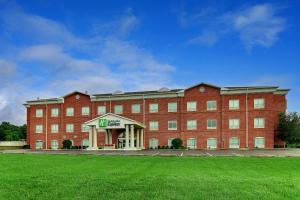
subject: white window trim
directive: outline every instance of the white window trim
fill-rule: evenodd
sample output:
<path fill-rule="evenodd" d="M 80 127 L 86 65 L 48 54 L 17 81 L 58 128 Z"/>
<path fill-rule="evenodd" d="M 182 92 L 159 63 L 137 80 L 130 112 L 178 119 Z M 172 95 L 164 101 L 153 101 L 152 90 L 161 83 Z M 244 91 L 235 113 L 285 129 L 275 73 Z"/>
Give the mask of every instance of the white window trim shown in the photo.
<path fill-rule="evenodd" d="M 240 148 L 240 138 L 238 137 L 230 137 L 229 140 L 229 148 L 232 149 L 236 149 Z M 233 139 L 237 139 L 238 141 L 238 146 L 231 146 L 231 140 Z"/>
<path fill-rule="evenodd" d="M 218 144 L 217 138 L 208 138 L 207 141 L 207 149 L 217 149 L 217 142 Z M 215 140 L 215 147 L 211 147 L 213 148 L 209 147 L 208 141 L 210 140 Z"/>
<path fill-rule="evenodd" d="M 175 138 L 168 138 L 168 143 L 168 147 L 172 147 L 172 142 L 174 139 Z M 170 140 L 171 142 L 169 143 Z"/>
<path fill-rule="evenodd" d="M 187 125 L 187 130 L 197 130 L 197 120 L 187 120 L 187 122 L 186 127 Z M 189 127 L 189 123 L 188 122 L 192 122 L 190 121 L 195 121 L 195 127 Z"/>
<path fill-rule="evenodd" d="M 35 149 L 39 149 L 43 149 L 44 142 L 41 140 L 36 140 L 35 143 Z M 37 142 L 41 142 L 42 144 L 42 146 L 38 148 L 37 148 L 37 144 L 36 146 Z"/>
<path fill-rule="evenodd" d="M 106 114 L 106 106 L 98 106 L 97 109 L 97 114 L 100 115 Z M 100 108 L 104 108 L 104 112 L 100 112 Z"/>
<path fill-rule="evenodd" d="M 158 103 L 150 103 L 149 106 L 149 113 L 157 113 L 159 109 L 159 107 Z M 152 109 L 151 110 L 151 105 L 156 105 L 157 110 L 156 108 L 156 110 Z"/>
<path fill-rule="evenodd" d="M 152 131 L 158 131 L 159 129 L 159 122 L 157 121 L 149 121 L 149 130 Z M 157 128 L 153 129 L 153 127 L 151 127 L 151 123 L 156 123 L 157 124 Z"/>
<path fill-rule="evenodd" d="M 178 110 L 177 105 L 178 107 L 177 103 L 178 102 L 169 102 L 168 105 L 168 112 L 177 112 L 177 108 Z M 170 107 L 170 105 L 176 105 L 176 109 L 172 110 Z"/>
<path fill-rule="evenodd" d="M 187 141 L 187 148 L 190 149 L 197 149 L 197 139 L 195 138 L 188 138 Z M 190 146 L 189 144 L 189 140 L 194 140 L 195 142 L 194 146 Z"/>
<path fill-rule="evenodd" d="M 240 109 L 240 100 L 238 99 L 230 99 L 228 103 L 229 105 L 228 104 L 229 110 L 236 110 Z M 230 104 L 231 101 L 236 102 L 238 102 L 238 107 L 231 107 Z"/>
<path fill-rule="evenodd" d="M 177 120 L 169 120 L 168 123 L 168 130 L 177 130 Z M 175 122 L 176 126 L 176 128 L 170 128 L 169 125 L 170 123 L 174 122 L 173 123 Z"/>
<path fill-rule="evenodd" d="M 187 108 L 186 106 L 187 112 L 196 112 L 197 110 L 197 101 L 188 101 L 187 104 Z M 192 108 L 188 106 L 192 104 L 195 104 L 195 108 L 191 109 Z"/>
<path fill-rule="evenodd" d="M 211 130 L 216 129 L 217 129 L 217 120 L 216 119 L 208 119 L 207 121 L 207 129 Z M 211 120 L 212 121 L 216 121 L 216 126 L 214 127 L 209 127 L 208 125 L 210 124 L 208 122 Z"/>
<path fill-rule="evenodd" d="M 43 133 L 43 125 L 41 124 L 37 124 L 35 127 L 35 133 Z M 39 129 L 38 131 L 37 127 L 41 127 L 40 131 Z"/>
<path fill-rule="evenodd" d="M 254 123 L 254 128 L 257 129 L 264 129 L 265 127 L 265 118 L 264 118 L 256 117 L 258 118 L 254 118 L 253 124 Z M 262 120 L 263 122 L 263 126 L 257 126 L 257 124 L 255 122 L 257 120 Z"/>
<path fill-rule="evenodd" d="M 265 137 L 255 137 L 254 140 L 254 147 L 257 148 L 265 148 L 265 142 L 266 144 Z M 256 144 L 256 139 L 264 139 L 264 143 L 263 146 L 258 147 Z"/>
<path fill-rule="evenodd" d="M 51 140 L 51 149 L 58 149 L 59 145 L 58 140 Z M 55 147 L 53 147 L 52 143 L 53 141 L 57 141 L 55 142 L 57 143 Z"/>
<path fill-rule="evenodd" d="M 57 124 L 51 124 L 51 133 L 58 133 L 59 131 L 59 125 Z M 57 130 L 53 130 L 53 126 L 56 126 L 57 128 Z"/>
<path fill-rule="evenodd" d="M 81 132 L 89 132 L 89 130 L 85 130 L 84 125 L 85 127 L 85 124 L 81 124 Z M 87 125 L 86 127 L 88 127 Z"/>
<path fill-rule="evenodd" d="M 141 105 L 139 104 L 132 104 L 131 108 L 131 112 L 134 114 L 139 113 L 141 113 Z M 134 111 L 134 107 L 136 106 L 137 106 L 140 108 L 136 111 Z"/>
<path fill-rule="evenodd" d="M 90 114 L 90 107 L 88 106 L 84 106 L 81 108 L 81 112 L 82 116 L 89 116 Z M 85 112 L 86 111 L 88 112 Z"/>
<path fill-rule="evenodd" d="M 74 107 L 67 107 L 66 110 L 66 116 L 74 116 Z M 68 110 L 72 110 L 72 113 L 68 112 Z"/>
<path fill-rule="evenodd" d="M 154 149 L 158 148 L 159 144 L 159 140 L 156 138 L 152 138 L 150 139 L 149 140 L 149 148 L 152 148 L 152 145 L 150 145 L 151 143 L 151 141 L 156 141 L 157 143 L 155 148 L 154 146 Z"/>
<path fill-rule="evenodd" d="M 123 105 L 115 105 L 114 108 L 114 113 L 117 114 L 123 114 Z M 116 110 L 117 107 L 121 108 L 120 109 L 120 110 L 118 113 Z"/>
<path fill-rule="evenodd" d="M 263 98 L 255 98 L 253 101 L 253 105 L 254 109 L 264 109 L 265 107 L 265 99 Z M 263 104 L 262 105 L 258 104 L 255 104 L 255 101 L 259 101 L 262 100 Z M 260 106 L 257 106 L 258 105 Z"/>
<path fill-rule="evenodd" d="M 52 108 L 51 111 L 51 117 L 58 117 L 59 115 L 59 109 L 57 108 Z M 53 110 L 57 110 L 57 113 L 55 114 L 53 114 Z"/>
<path fill-rule="evenodd" d="M 217 109 L 217 101 L 215 100 L 210 100 L 206 102 L 206 107 L 207 111 L 216 111 Z M 216 107 L 212 108 L 209 108 L 208 104 L 212 102 L 215 102 Z"/>
<path fill-rule="evenodd" d="M 67 124 L 66 125 L 66 132 L 69 133 L 73 133 L 74 131 L 74 124 Z M 68 127 L 70 125 L 70 127 L 72 127 L 72 130 L 69 130 Z M 73 126 L 71 126 L 71 125 L 72 125 Z"/>
<path fill-rule="evenodd" d="M 229 119 L 228 126 L 229 124 L 229 129 L 240 129 L 240 119 Z M 230 121 L 232 121 L 233 120 L 237 120 L 238 122 L 238 127 L 232 126 L 234 127 L 231 126 Z"/>
<path fill-rule="evenodd" d="M 42 118 L 43 116 L 43 109 L 36 109 L 36 117 L 38 118 Z M 41 114 L 38 114 L 39 113 Z"/>

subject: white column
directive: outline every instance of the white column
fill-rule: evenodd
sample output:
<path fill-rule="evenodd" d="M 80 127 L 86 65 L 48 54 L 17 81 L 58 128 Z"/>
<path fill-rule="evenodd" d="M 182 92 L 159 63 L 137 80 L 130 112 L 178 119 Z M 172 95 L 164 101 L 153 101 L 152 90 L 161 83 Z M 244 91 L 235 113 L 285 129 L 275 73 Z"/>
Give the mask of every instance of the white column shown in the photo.
<path fill-rule="evenodd" d="M 112 130 L 110 128 L 109 133 L 109 144 L 112 144 Z"/>
<path fill-rule="evenodd" d="M 136 133 L 137 137 L 136 142 L 137 140 L 136 147 L 139 148 L 140 148 L 140 129 L 137 129 Z"/>
<path fill-rule="evenodd" d="M 126 138 L 125 143 L 125 148 L 129 148 L 129 125 L 125 125 L 126 130 L 125 133 L 125 140 Z"/>
<path fill-rule="evenodd" d="M 105 144 L 108 144 L 108 129 L 106 129 L 105 134 Z"/>
<path fill-rule="evenodd" d="M 93 135 L 92 134 L 92 130 L 93 130 L 91 126 L 89 126 L 89 149 L 93 147 L 92 139 Z"/>
<path fill-rule="evenodd" d="M 98 149 L 97 144 L 97 133 L 96 126 L 93 126 L 94 139 L 93 137 L 94 140 L 93 141 L 93 148 Z"/>
<path fill-rule="evenodd" d="M 140 144 L 142 150 L 143 148 L 144 150 L 144 129 L 141 129 L 141 146 Z"/>
<path fill-rule="evenodd" d="M 130 132 L 131 130 L 131 139 L 130 137 L 131 141 L 131 148 L 134 148 L 134 125 L 131 125 L 130 130 L 131 128 Z"/>

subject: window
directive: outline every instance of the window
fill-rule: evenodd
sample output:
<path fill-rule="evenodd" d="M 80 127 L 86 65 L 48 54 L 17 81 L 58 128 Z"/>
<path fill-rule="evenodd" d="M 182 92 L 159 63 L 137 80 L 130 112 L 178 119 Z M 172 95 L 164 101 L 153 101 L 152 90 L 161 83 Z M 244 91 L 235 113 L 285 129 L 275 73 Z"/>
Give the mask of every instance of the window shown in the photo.
<path fill-rule="evenodd" d="M 172 148 L 170 147 L 172 147 L 172 142 L 174 138 L 169 138 L 168 141 L 168 147 Z"/>
<path fill-rule="evenodd" d="M 229 148 L 239 148 L 239 138 L 237 137 L 233 137 L 231 138 L 230 139 L 229 144 Z"/>
<path fill-rule="evenodd" d="M 59 109 L 57 108 L 52 108 L 51 111 L 51 116 L 54 117 L 58 117 L 59 113 Z"/>
<path fill-rule="evenodd" d="M 159 121 L 150 121 L 149 124 L 149 130 L 158 130 L 159 129 L 158 125 L 159 127 L 158 122 Z"/>
<path fill-rule="evenodd" d="M 41 109 L 36 109 L 36 117 L 43 117 L 43 110 Z"/>
<path fill-rule="evenodd" d="M 196 149 L 197 147 L 196 143 L 196 139 L 194 138 L 189 138 L 187 141 L 187 148 L 190 149 Z"/>
<path fill-rule="evenodd" d="M 197 121 L 195 120 L 188 120 L 187 123 L 187 130 L 196 130 L 197 128 Z"/>
<path fill-rule="evenodd" d="M 263 99 L 254 99 L 254 108 L 257 109 L 264 108 L 265 106 L 265 100 Z"/>
<path fill-rule="evenodd" d="M 35 144 L 35 148 L 38 149 L 42 149 L 43 147 L 43 141 L 41 140 L 37 140 Z"/>
<path fill-rule="evenodd" d="M 217 105 L 216 101 L 207 101 L 207 110 L 210 111 L 217 110 Z"/>
<path fill-rule="evenodd" d="M 217 120 L 215 119 L 208 119 L 207 122 L 207 129 L 216 129 L 217 127 Z"/>
<path fill-rule="evenodd" d="M 58 124 L 52 124 L 51 127 L 51 133 L 58 133 Z"/>
<path fill-rule="evenodd" d="M 177 130 L 177 121 L 173 120 L 172 121 L 168 121 L 168 130 Z"/>
<path fill-rule="evenodd" d="M 87 125 L 83 124 L 81 126 L 81 132 L 88 132 L 89 131 L 89 127 Z"/>
<path fill-rule="evenodd" d="M 149 140 L 149 148 L 152 149 L 157 149 L 158 147 L 158 139 L 153 138 Z"/>
<path fill-rule="evenodd" d="M 254 118 L 254 128 L 265 128 L 265 119 L 263 118 Z"/>
<path fill-rule="evenodd" d="M 263 137 L 256 137 L 255 140 L 255 148 L 264 148 L 265 146 L 265 138 Z"/>
<path fill-rule="evenodd" d="M 187 111 L 196 111 L 197 109 L 197 102 L 195 101 L 191 101 L 193 102 L 187 102 Z"/>
<path fill-rule="evenodd" d="M 132 107 L 132 113 L 140 113 L 140 104 L 133 104 Z"/>
<path fill-rule="evenodd" d="M 229 129 L 239 129 L 240 127 L 240 119 L 229 119 Z"/>
<path fill-rule="evenodd" d="M 90 111 L 90 108 L 86 106 L 87 107 L 82 107 L 82 115 L 89 115 Z"/>
<path fill-rule="evenodd" d="M 38 133 L 42 133 L 43 131 L 43 125 L 36 125 L 36 131 L 34 132 Z"/>
<path fill-rule="evenodd" d="M 175 102 L 173 103 L 168 103 L 168 112 L 177 112 L 177 103 Z"/>
<path fill-rule="evenodd" d="M 150 113 L 154 113 L 158 112 L 158 104 L 156 103 L 154 104 L 149 104 L 149 111 Z"/>
<path fill-rule="evenodd" d="M 58 141 L 56 140 L 52 140 L 51 143 L 51 149 L 58 149 Z"/>
<path fill-rule="evenodd" d="M 74 116 L 74 108 L 72 107 L 68 107 L 66 110 L 66 116 Z"/>
<path fill-rule="evenodd" d="M 74 131 L 74 125 L 72 124 L 66 124 L 66 132 L 71 133 Z"/>
<path fill-rule="evenodd" d="M 207 149 L 216 149 L 217 147 L 217 142 L 216 138 L 208 138 L 207 141 Z"/>
<path fill-rule="evenodd" d="M 123 112 L 123 106 L 121 105 L 116 105 L 115 104 L 114 109 L 115 114 L 122 114 Z"/>
<path fill-rule="evenodd" d="M 229 100 L 229 108 L 230 110 L 239 109 L 239 100 Z"/>
<path fill-rule="evenodd" d="M 106 106 L 98 106 L 98 115 L 102 115 L 106 113 Z"/>
<path fill-rule="evenodd" d="M 89 145 L 89 140 L 88 139 L 84 139 L 83 141 L 82 139 L 82 146 L 84 147 L 88 147 Z"/>

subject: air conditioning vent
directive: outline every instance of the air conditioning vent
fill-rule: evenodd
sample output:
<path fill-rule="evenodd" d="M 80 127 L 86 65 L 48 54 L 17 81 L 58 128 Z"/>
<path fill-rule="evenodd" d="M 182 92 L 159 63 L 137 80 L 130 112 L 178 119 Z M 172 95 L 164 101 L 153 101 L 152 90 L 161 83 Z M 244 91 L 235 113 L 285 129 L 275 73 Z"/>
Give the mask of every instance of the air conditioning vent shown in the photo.
<path fill-rule="evenodd" d="M 117 90 L 113 93 L 114 95 L 123 94 L 124 92 L 120 90 Z"/>

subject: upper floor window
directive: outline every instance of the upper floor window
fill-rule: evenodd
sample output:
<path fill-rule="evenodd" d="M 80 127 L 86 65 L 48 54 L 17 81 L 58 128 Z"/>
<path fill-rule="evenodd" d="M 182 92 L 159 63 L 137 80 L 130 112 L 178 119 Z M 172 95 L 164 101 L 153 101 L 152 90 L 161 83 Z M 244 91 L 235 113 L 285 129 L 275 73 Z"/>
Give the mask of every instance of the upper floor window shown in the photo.
<path fill-rule="evenodd" d="M 211 101 L 207 101 L 207 110 L 209 111 L 213 110 L 217 110 L 217 104 L 215 100 Z"/>
<path fill-rule="evenodd" d="M 187 120 L 187 130 L 196 130 L 197 128 L 197 121 L 195 120 Z"/>
<path fill-rule="evenodd" d="M 197 109 L 197 102 L 195 101 L 189 101 L 191 102 L 187 102 L 187 111 L 196 111 Z"/>
<path fill-rule="evenodd" d="M 90 108 L 87 106 L 83 107 L 82 108 L 82 115 L 89 115 L 90 111 Z"/>
<path fill-rule="evenodd" d="M 43 110 L 41 109 L 36 109 L 36 117 L 43 117 Z"/>
<path fill-rule="evenodd" d="M 263 118 L 254 118 L 254 128 L 265 128 L 265 119 Z"/>
<path fill-rule="evenodd" d="M 36 133 L 42 133 L 43 131 L 43 125 L 36 125 L 35 130 Z"/>
<path fill-rule="evenodd" d="M 51 111 L 51 116 L 54 117 L 58 117 L 59 113 L 59 109 L 57 108 L 52 108 Z"/>
<path fill-rule="evenodd" d="M 133 104 L 132 107 L 132 113 L 140 113 L 140 104 Z"/>
<path fill-rule="evenodd" d="M 173 121 L 168 121 L 168 130 L 177 130 L 177 121 L 175 120 L 171 120 Z"/>
<path fill-rule="evenodd" d="M 207 122 L 207 129 L 216 129 L 217 127 L 217 120 L 215 119 L 208 119 Z"/>
<path fill-rule="evenodd" d="M 70 133 L 74 132 L 74 125 L 72 124 L 66 124 L 66 132 Z"/>
<path fill-rule="evenodd" d="M 83 124 L 81 126 L 81 132 L 88 132 L 89 131 L 89 127 L 87 125 Z"/>
<path fill-rule="evenodd" d="M 168 112 L 177 112 L 177 103 L 175 102 L 171 102 L 173 103 L 168 103 Z"/>
<path fill-rule="evenodd" d="M 240 127 L 240 120 L 238 119 L 230 119 L 229 122 L 229 129 L 239 129 Z"/>
<path fill-rule="evenodd" d="M 66 116 L 74 116 L 74 108 L 72 107 L 68 107 L 66 110 Z"/>
<path fill-rule="evenodd" d="M 230 110 L 239 109 L 239 100 L 229 100 L 229 108 Z"/>
<path fill-rule="evenodd" d="M 149 111 L 150 113 L 154 113 L 158 112 L 158 104 L 156 103 L 152 103 L 154 104 L 149 104 Z"/>
<path fill-rule="evenodd" d="M 117 114 L 122 114 L 123 112 L 123 106 L 121 105 L 115 105 L 114 108 L 114 113 Z"/>
<path fill-rule="evenodd" d="M 98 114 L 98 115 L 102 115 L 106 113 L 106 106 L 98 106 L 97 110 Z"/>
<path fill-rule="evenodd" d="M 158 130 L 159 128 L 159 126 L 158 121 L 150 121 L 149 124 L 149 130 Z"/>
<path fill-rule="evenodd" d="M 262 98 L 258 99 L 254 99 L 254 108 L 257 109 L 261 108 L 265 108 L 265 100 Z"/>
<path fill-rule="evenodd" d="M 58 124 L 52 124 L 51 127 L 51 133 L 58 133 Z"/>

